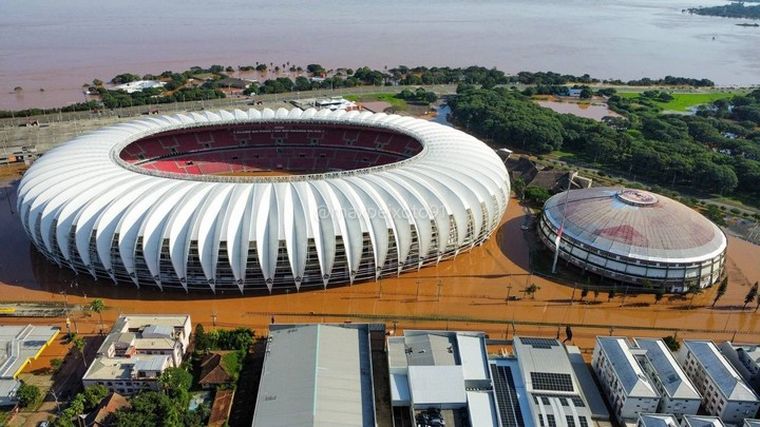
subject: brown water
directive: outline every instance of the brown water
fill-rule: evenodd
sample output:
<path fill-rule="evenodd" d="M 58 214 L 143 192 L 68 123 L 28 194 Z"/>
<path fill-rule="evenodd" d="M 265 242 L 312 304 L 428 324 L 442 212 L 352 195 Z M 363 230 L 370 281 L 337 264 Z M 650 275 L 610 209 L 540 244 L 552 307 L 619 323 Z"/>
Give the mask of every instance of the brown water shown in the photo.
<path fill-rule="evenodd" d="M 596 304 L 579 304 L 580 291 L 528 274 L 528 251 L 520 228 L 524 220 L 522 209 L 513 199 L 497 233 L 483 245 L 450 261 L 396 278 L 307 292 L 259 296 L 184 294 L 135 289 L 132 285 L 115 286 L 109 281 L 92 282 L 81 276 L 78 285 L 72 285 L 72 274 L 52 265 L 31 249 L 15 214 L 3 198 L 0 207 L 0 302 L 12 301 L 66 301 L 70 304 L 87 304 L 95 297 L 102 298 L 108 308 L 103 316 L 108 323 L 120 313 L 189 313 L 194 323 L 228 327 L 246 325 L 262 333 L 274 317 L 276 322 L 385 322 L 390 329 L 396 320 L 398 328 L 483 330 L 496 338 L 508 337 L 515 330 L 518 334 L 554 336 L 560 325 L 572 322 L 576 344 L 593 348 L 593 336 L 611 333 L 660 337 L 685 327 L 703 330 L 689 333 L 681 331 L 678 338 L 707 337 L 715 339 L 731 339 L 735 330 L 739 341 L 756 342 L 760 337 L 760 318 L 749 309 L 742 312 L 741 305 L 750 283 L 760 279 L 757 263 L 760 248 L 729 237 L 729 290 L 714 309 L 708 308 L 715 294 L 715 287 L 694 299 L 695 310 L 686 310 L 688 300 L 666 298 L 655 305 L 652 296 L 628 296 L 623 302 L 622 293 L 610 302 L 604 292 L 596 298 L 592 292 L 587 298 Z M 98 317 L 77 312 L 73 316 L 81 333 L 97 331 Z M 63 325 L 63 319 L 5 319 L 4 323 L 30 322 Z M 541 286 L 534 299 L 526 298 L 521 290 L 531 282 Z M 505 302 L 507 294 L 524 297 L 521 301 Z M 569 300 L 573 294 L 576 302 L 570 306 Z"/>
<path fill-rule="evenodd" d="M 556 112 L 563 114 L 570 114 L 581 117 L 593 119 L 599 121 L 606 116 L 618 116 L 618 114 L 612 111 L 605 104 L 595 104 L 572 102 L 548 101 L 537 101 L 537 103 L 543 107 L 549 108 Z"/>
<path fill-rule="evenodd" d="M 263 1 L 230 0 L 220 4 L 199 0 L 107 2 L 91 0 L 47 1 L 43 0 L 7 1 L 0 2 L 0 109 L 19 109 L 34 106 L 55 106 L 84 100 L 80 87 L 94 78 L 106 80 L 121 72 L 154 73 L 216 63 L 235 66 L 263 62 L 306 64 L 316 62 L 332 67 L 415 65 L 496 66 L 508 72 L 547 70 L 576 74 L 589 73 L 595 77 L 627 79 L 671 75 L 711 78 L 719 84 L 760 84 L 760 30 L 735 25 L 736 20 L 683 14 L 682 8 L 725 3 L 721 0 L 533 0 L 421 1 L 390 0 L 381 2 L 326 0 L 317 3 L 303 0 Z M 12 92 L 17 85 L 24 90 Z"/>

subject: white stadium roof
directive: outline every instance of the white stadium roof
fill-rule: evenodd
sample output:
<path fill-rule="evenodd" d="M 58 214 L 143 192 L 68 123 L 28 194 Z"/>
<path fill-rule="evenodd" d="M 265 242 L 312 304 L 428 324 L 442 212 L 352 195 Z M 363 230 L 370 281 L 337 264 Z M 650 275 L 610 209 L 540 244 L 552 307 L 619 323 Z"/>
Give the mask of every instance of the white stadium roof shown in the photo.
<path fill-rule="evenodd" d="M 224 251 L 237 286 L 243 291 L 249 264 L 256 261 L 271 292 L 281 244 L 286 247 L 288 263 L 297 288 L 306 268 L 308 243 L 313 240 L 325 287 L 337 256 L 344 257 L 353 282 L 363 251 L 363 235 L 369 234 L 374 265 L 383 266 L 392 247 L 401 269 L 412 248 L 418 249 L 420 263 L 438 260 L 455 245 L 456 251 L 468 249 L 477 242 L 466 236 L 488 236 L 494 230 L 507 206 L 510 182 L 504 164 L 489 147 L 466 133 L 428 121 L 382 113 L 277 109 L 187 113 L 150 117 L 108 127 L 78 137 L 46 153 L 27 171 L 18 188 L 18 208 L 25 228 L 37 248 L 60 264 L 97 275 L 109 274 L 115 282 L 115 263 L 139 286 L 146 279 L 135 272 L 138 261 L 150 271 L 149 279 L 161 288 L 166 272 L 160 268 L 167 255 L 163 244 L 167 242 L 173 277 L 187 290 L 190 245 L 197 243 L 198 261 L 210 289 L 214 292 L 220 255 Z M 198 127 L 237 125 L 251 123 L 284 123 L 361 126 L 404 134 L 419 141 L 423 150 L 410 158 L 386 165 L 319 174 L 280 176 L 252 176 L 175 175 L 135 167 L 119 158 L 120 151 L 130 143 L 161 132 Z M 336 251 L 336 236 L 341 236 L 346 254 Z M 259 254 L 255 260 L 249 257 L 249 249 Z"/>

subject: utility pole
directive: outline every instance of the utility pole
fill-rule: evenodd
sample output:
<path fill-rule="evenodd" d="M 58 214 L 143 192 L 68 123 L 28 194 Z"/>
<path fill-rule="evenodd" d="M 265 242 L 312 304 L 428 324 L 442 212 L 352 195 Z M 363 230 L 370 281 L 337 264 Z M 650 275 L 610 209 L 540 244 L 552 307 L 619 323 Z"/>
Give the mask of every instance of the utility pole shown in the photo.
<path fill-rule="evenodd" d="M 441 289 L 443 285 L 441 281 L 439 280 L 438 279 L 437 286 L 437 300 L 435 301 L 439 302 L 440 300 L 441 293 Z"/>
<path fill-rule="evenodd" d="M 506 301 L 506 305 L 509 305 L 510 297 L 512 286 L 511 284 L 507 286 L 507 293 L 505 301 Z"/>

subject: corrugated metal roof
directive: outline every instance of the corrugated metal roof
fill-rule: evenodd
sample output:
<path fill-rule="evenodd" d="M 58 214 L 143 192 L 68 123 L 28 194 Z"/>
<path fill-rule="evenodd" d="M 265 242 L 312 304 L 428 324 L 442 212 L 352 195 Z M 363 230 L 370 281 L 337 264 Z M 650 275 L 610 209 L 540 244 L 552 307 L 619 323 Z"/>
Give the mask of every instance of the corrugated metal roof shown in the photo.
<path fill-rule="evenodd" d="M 694 262 L 714 258 L 726 249 L 726 237 L 719 228 L 700 214 L 688 207 L 667 197 L 643 191 L 620 188 L 600 187 L 560 193 L 550 198 L 544 206 L 544 216 L 558 229 L 564 223 L 563 238 L 568 238 L 604 251 L 630 258 L 652 261 L 681 262 Z"/>
<path fill-rule="evenodd" d="M 253 423 L 253 427 L 360 426 L 370 427 L 375 425 L 374 404 L 371 377 L 368 331 L 366 327 L 330 325 L 294 325 L 272 329 L 259 387 Z"/>

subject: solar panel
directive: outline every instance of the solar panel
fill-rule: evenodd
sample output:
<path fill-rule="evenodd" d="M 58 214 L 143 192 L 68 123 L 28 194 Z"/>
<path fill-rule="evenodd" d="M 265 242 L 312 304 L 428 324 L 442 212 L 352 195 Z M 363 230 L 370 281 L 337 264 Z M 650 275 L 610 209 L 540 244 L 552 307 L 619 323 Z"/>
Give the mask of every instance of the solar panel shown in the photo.
<path fill-rule="evenodd" d="M 529 345 L 535 348 L 545 349 L 549 349 L 555 346 L 559 346 L 559 342 L 556 339 L 538 338 L 525 337 L 527 338 L 520 337 L 520 341 L 524 344 Z"/>
<path fill-rule="evenodd" d="M 570 406 L 570 402 L 572 402 L 573 406 L 578 408 L 585 407 L 585 404 L 581 397 L 577 395 L 565 396 L 567 395 L 543 394 L 533 394 L 534 401 L 537 405 L 539 402 L 539 398 L 543 402 L 547 401 L 552 398 L 557 398 L 562 406 Z"/>
<path fill-rule="evenodd" d="M 495 391 L 500 415 L 503 427 L 520 427 L 524 425 L 520 407 L 512 374 L 510 367 L 491 365 Z"/>
<path fill-rule="evenodd" d="M 571 375 L 562 373 L 532 372 L 530 372 L 533 388 L 534 390 L 546 390 L 568 392 L 574 391 Z"/>

